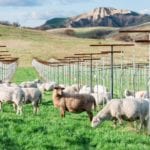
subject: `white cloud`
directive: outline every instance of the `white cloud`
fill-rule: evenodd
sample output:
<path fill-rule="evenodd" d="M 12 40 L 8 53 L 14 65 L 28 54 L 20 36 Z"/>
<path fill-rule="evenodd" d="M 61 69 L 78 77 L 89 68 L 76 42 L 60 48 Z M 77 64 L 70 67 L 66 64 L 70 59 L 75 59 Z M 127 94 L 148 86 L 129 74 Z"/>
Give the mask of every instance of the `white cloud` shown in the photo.
<path fill-rule="evenodd" d="M 150 14 L 150 9 L 144 9 L 140 11 L 140 13 L 145 14 Z"/>

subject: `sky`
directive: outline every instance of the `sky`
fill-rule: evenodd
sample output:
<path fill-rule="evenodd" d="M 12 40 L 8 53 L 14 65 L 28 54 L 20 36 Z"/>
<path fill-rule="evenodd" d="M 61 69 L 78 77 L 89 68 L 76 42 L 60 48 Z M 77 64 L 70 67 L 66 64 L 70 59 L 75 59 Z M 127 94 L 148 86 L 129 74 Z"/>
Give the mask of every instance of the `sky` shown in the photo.
<path fill-rule="evenodd" d="M 46 20 L 51 19 L 55 17 L 70 17 L 78 15 L 82 13 L 88 12 L 94 9 L 94 8 L 103 7 L 112 7 L 118 9 L 125 9 L 134 11 L 139 13 L 150 14 L 150 0 L 0 0 L 0 21 L 18 22 L 21 26 L 35 27 L 43 24 Z"/>

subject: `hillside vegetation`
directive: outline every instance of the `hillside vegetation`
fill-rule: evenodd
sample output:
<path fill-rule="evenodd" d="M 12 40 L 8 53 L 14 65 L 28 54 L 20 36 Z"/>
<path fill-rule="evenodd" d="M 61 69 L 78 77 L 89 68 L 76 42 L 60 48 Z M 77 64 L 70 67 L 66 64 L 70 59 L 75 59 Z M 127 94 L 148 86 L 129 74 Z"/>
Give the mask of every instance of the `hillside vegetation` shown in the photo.
<path fill-rule="evenodd" d="M 43 30 L 45 30 L 51 28 L 60 28 L 65 27 L 65 22 L 66 22 L 68 18 L 53 18 L 53 19 L 46 21 L 45 24 L 39 27 L 36 27 Z"/>
<path fill-rule="evenodd" d="M 64 35 L 63 33 L 62 35 L 55 33 L 50 33 L 43 31 L 32 30 L 26 29 L 9 27 L 0 25 L 0 44 L 3 45 L 5 44 L 7 47 L 6 49 L 10 51 L 12 55 L 13 56 L 18 57 L 20 58 L 19 65 L 22 66 L 31 66 L 31 62 L 33 57 L 38 57 L 43 59 L 46 60 L 50 59 L 52 57 L 56 58 L 54 57 L 62 58 L 63 56 L 70 55 L 76 52 L 85 51 L 90 51 L 91 49 L 89 46 L 90 44 L 99 42 L 98 41 L 98 40 L 85 39 L 81 39 Z M 6 48 L 0 48 L 4 50 Z"/>
<path fill-rule="evenodd" d="M 94 47 L 94 48 L 89 46 L 90 44 L 105 43 L 116 43 L 121 42 L 126 40 L 123 38 L 127 36 L 123 34 L 121 35 L 118 34 L 118 28 L 103 27 L 83 28 L 78 28 L 60 29 L 56 29 L 45 31 L 33 30 L 29 29 L 17 28 L 5 26 L 0 25 L 0 44 L 2 45 L 6 44 L 7 48 L 1 48 L 1 50 L 7 49 L 11 52 L 12 56 L 18 57 L 20 58 L 19 62 L 19 66 L 31 66 L 31 64 L 33 57 L 38 57 L 45 60 L 49 60 L 51 57 L 56 58 L 62 58 L 65 56 L 69 56 L 75 54 L 73 53 L 86 52 L 99 52 L 102 50 L 108 50 L 111 48 L 101 47 Z M 148 55 L 147 51 L 147 47 L 141 47 L 141 46 L 137 44 L 135 48 L 137 52 L 136 55 L 140 56 L 141 54 L 146 56 L 147 55 Z M 149 29 L 150 25 L 150 24 L 145 24 L 145 25 L 133 27 L 133 29 Z M 127 56 L 132 56 L 133 51 L 131 51 L 131 48 L 126 47 L 128 48 L 124 48 L 126 57 Z M 122 48 L 116 48 L 116 50 L 120 50 Z M 134 34 L 133 36 L 135 37 L 138 35 Z M 140 35 L 144 36 L 141 33 Z M 93 39 L 93 38 L 97 38 L 98 39 Z"/>

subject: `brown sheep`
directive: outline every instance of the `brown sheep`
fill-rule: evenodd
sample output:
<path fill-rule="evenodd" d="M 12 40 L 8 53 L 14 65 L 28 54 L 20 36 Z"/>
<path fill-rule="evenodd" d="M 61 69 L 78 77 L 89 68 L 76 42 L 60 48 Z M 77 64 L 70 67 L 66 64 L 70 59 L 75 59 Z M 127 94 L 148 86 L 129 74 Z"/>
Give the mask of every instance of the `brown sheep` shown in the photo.
<path fill-rule="evenodd" d="M 92 121 L 93 115 L 92 111 L 93 105 L 95 110 L 96 108 L 96 103 L 94 97 L 89 94 L 71 94 L 63 92 L 64 88 L 58 86 L 54 88 L 52 97 L 54 106 L 60 109 L 61 113 L 61 117 L 65 117 L 65 111 L 71 112 L 74 113 L 80 113 L 86 111 L 90 119 L 90 121 Z"/>

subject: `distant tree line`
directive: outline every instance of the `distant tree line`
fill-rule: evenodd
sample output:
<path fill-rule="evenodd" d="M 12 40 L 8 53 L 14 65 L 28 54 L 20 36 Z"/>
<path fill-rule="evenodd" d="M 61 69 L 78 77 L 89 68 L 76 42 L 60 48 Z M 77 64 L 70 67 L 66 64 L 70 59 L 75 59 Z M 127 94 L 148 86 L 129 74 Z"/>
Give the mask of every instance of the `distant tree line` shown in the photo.
<path fill-rule="evenodd" d="M 9 21 L 0 21 L 0 24 L 3 25 L 9 26 L 20 27 L 20 24 L 17 22 L 10 23 Z"/>

